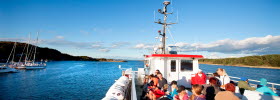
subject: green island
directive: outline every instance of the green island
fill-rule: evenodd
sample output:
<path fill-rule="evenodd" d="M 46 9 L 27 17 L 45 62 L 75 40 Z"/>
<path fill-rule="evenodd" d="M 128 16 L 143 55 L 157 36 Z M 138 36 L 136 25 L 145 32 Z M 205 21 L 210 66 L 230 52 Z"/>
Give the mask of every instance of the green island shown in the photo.
<path fill-rule="evenodd" d="M 54 49 L 43 47 L 39 47 L 37 46 L 36 60 L 41 61 L 39 60 L 57 61 L 94 61 L 111 62 L 127 62 L 124 60 L 109 59 L 103 58 L 94 58 L 86 56 L 73 56 L 68 54 L 62 53 L 59 51 Z M 14 42 L 0 41 L 0 62 L 2 63 L 6 62 L 11 52 L 14 45 Z M 26 43 L 21 43 L 17 42 L 16 48 L 14 56 L 14 61 L 18 62 L 21 56 L 25 46 L 26 46 Z M 29 47 L 29 49 L 34 48 L 34 45 L 30 44 Z M 23 53 L 23 58 L 25 55 L 25 53 Z M 26 50 L 25 51 L 26 53 Z M 22 60 L 23 62 L 23 59 Z"/>
<path fill-rule="evenodd" d="M 267 68 L 280 69 L 280 54 L 272 54 L 270 55 L 261 55 L 249 56 L 237 58 L 232 58 L 214 59 L 200 59 L 199 62 L 201 64 L 209 64 L 218 65 L 233 66 L 246 67 L 263 68 Z"/>

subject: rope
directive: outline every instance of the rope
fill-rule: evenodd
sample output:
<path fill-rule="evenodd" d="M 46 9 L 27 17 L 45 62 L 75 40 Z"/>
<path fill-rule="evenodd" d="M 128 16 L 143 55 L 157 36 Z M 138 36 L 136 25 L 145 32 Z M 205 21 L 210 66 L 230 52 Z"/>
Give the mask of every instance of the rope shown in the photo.
<path fill-rule="evenodd" d="M 14 50 L 16 42 L 15 42 L 11 52 L 8 58 L 6 63 L 8 63 L 11 55 Z"/>
<path fill-rule="evenodd" d="M 27 45 L 26 43 L 25 45 L 20 58 L 19 61 L 20 62 L 21 62 L 21 58 L 22 58 L 24 52 Z"/>

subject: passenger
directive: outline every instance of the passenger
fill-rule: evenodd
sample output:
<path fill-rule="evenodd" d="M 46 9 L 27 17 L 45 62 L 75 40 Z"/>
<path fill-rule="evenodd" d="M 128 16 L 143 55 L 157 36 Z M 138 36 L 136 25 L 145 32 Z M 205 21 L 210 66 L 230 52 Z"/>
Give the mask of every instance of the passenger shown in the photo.
<path fill-rule="evenodd" d="M 186 91 L 186 88 L 184 86 L 180 86 L 177 91 L 178 95 L 174 96 L 174 98 L 172 99 L 177 100 L 188 100 L 188 95 Z"/>
<path fill-rule="evenodd" d="M 159 87 L 155 87 L 154 89 L 149 89 L 149 99 L 154 100 L 156 100 L 160 98 L 165 95 L 165 92 L 160 89 Z"/>
<path fill-rule="evenodd" d="M 148 76 L 145 76 L 143 84 L 143 86 L 142 90 L 143 88 L 141 98 L 144 99 L 145 99 L 145 94 L 146 96 L 148 88 L 149 84 L 148 81 L 149 83 L 149 79 Z"/>
<path fill-rule="evenodd" d="M 171 85 L 171 93 L 170 91 L 169 95 L 166 96 L 170 99 L 173 99 L 175 95 L 178 95 L 177 89 L 178 91 L 177 82 L 176 81 L 172 81 L 170 85 Z"/>
<path fill-rule="evenodd" d="M 192 91 L 193 95 L 190 96 L 190 100 L 206 100 L 205 94 L 204 96 L 202 93 L 203 88 L 202 85 L 196 84 L 192 86 Z"/>
<path fill-rule="evenodd" d="M 235 85 L 231 84 L 233 83 L 229 83 L 225 85 L 225 87 L 226 91 L 221 91 L 216 94 L 215 99 L 216 100 L 241 100 L 234 94 L 235 90 Z"/>
<path fill-rule="evenodd" d="M 206 78 L 207 78 L 205 74 L 203 73 L 201 69 L 198 69 L 198 73 L 196 73 L 194 77 L 191 78 L 194 78 L 190 80 L 192 80 L 192 85 L 196 84 L 200 84 L 201 85 L 206 84 Z"/>
<path fill-rule="evenodd" d="M 164 92 L 168 92 L 169 94 L 168 87 L 169 87 L 168 84 L 164 84 L 163 89 Z"/>
<path fill-rule="evenodd" d="M 219 79 L 221 83 L 221 88 L 224 89 L 225 89 L 225 84 L 226 84 L 230 83 L 230 79 L 225 70 L 226 69 L 218 68 L 217 73 L 219 74 L 220 78 Z"/>
<path fill-rule="evenodd" d="M 248 79 L 244 77 L 241 77 L 241 80 L 239 81 L 237 86 L 239 87 L 240 94 L 243 95 L 245 90 L 251 90 L 252 91 L 257 89 L 253 87 L 252 86 L 251 88 L 248 82 Z"/>
<path fill-rule="evenodd" d="M 211 77 L 209 80 L 209 84 L 203 85 L 204 87 L 202 93 L 203 94 L 205 94 L 206 98 L 206 100 L 214 100 L 216 94 L 220 91 L 220 87 L 217 85 L 218 79 L 214 78 L 216 77 Z"/>
<path fill-rule="evenodd" d="M 155 73 L 155 77 L 157 77 L 157 74 L 162 73 L 158 70 L 156 70 Z"/>
<path fill-rule="evenodd" d="M 214 74 L 213 72 L 213 76 L 217 79 L 217 85 L 220 86 L 221 86 L 220 77 L 216 71 Z"/>
<path fill-rule="evenodd" d="M 255 90 L 262 93 L 266 95 L 279 96 L 277 94 L 273 92 L 270 88 L 266 86 L 267 84 L 267 80 L 263 78 L 261 78 L 260 81 L 260 83 L 257 89 Z"/>
<path fill-rule="evenodd" d="M 158 78 L 156 77 L 152 74 L 150 76 L 150 81 L 153 81 L 154 84 L 153 85 L 157 86 L 158 84 Z"/>
<path fill-rule="evenodd" d="M 159 73 L 158 75 L 157 73 L 158 79 L 158 87 L 163 88 L 164 84 L 167 84 L 167 80 L 164 78 L 163 78 L 161 73 Z"/>

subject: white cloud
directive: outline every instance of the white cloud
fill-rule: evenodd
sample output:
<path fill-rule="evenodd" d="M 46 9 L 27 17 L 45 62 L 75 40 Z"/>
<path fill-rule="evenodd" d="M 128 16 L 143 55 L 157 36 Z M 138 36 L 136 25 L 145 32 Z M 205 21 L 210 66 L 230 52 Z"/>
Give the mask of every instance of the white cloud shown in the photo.
<path fill-rule="evenodd" d="M 64 39 L 64 36 L 56 36 L 56 39 Z"/>
<path fill-rule="evenodd" d="M 198 51 L 218 52 L 223 53 L 244 53 L 263 54 L 279 54 L 280 52 L 280 36 L 276 36 L 268 35 L 264 37 L 253 37 L 242 40 L 233 40 L 229 39 L 221 40 L 215 42 L 203 44 L 201 43 L 190 44 L 186 43 L 177 43 L 176 45 L 182 48 L 181 49 L 180 51 L 192 51 L 196 49 L 196 47 Z"/>
<path fill-rule="evenodd" d="M 28 39 L 20 38 L 0 38 L 0 41 L 13 41 L 22 42 L 26 42 L 27 40 Z"/>
<path fill-rule="evenodd" d="M 101 44 L 92 44 L 91 47 L 94 48 L 102 48 Z"/>
<path fill-rule="evenodd" d="M 118 48 L 129 45 L 131 44 L 128 42 L 116 42 L 111 44 L 111 48 Z"/>
<path fill-rule="evenodd" d="M 107 49 L 98 49 L 98 51 L 105 52 L 109 52 L 111 50 Z"/>
<path fill-rule="evenodd" d="M 146 44 L 140 43 L 141 44 L 137 44 L 134 48 L 139 49 L 152 49 L 153 47 L 154 46 L 150 44 Z"/>

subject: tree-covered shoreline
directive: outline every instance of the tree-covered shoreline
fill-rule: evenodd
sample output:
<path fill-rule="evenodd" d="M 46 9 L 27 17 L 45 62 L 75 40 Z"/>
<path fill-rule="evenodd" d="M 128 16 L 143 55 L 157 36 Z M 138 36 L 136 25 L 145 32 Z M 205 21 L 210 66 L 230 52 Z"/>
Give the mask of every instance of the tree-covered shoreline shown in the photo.
<path fill-rule="evenodd" d="M 36 61 L 44 60 L 53 61 L 99 61 L 116 62 L 126 62 L 123 60 L 108 59 L 104 58 L 94 58 L 86 56 L 73 56 L 68 54 L 62 53 L 59 51 L 54 49 L 43 47 L 38 47 L 37 45 Z M 11 52 L 14 45 L 14 42 L 2 41 L 0 41 L 0 62 L 4 63 L 5 62 L 6 62 Z M 23 56 L 22 53 L 25 46 L 25 52 L 27 48 L 26 43 L 21 43 L 17 42 L 15 53 L 14 61 L 17 62 L 19 61 L 21 54 L 22 56 L 22 57 L 21 61 L 23 61 L 26 54 L 24 53 L 23 52 Z M 34 45 L 29 44 L 29 50 L 33 47 L 34 49 Z"/>
<path fill-rule="evenodd" d="M 231 58 L 215 59 L 200 59 L 199 62 L 203 64 L 215 64 L 231 66 L 248 66 L 265 67 L 278 67 L 279 69 L 280 65 L 280 54 L 271 54 L 271 55 L 249 56 L 237 58 Z"/>

